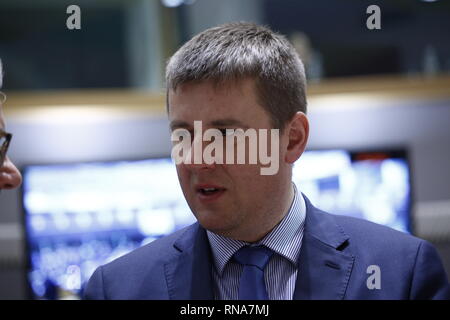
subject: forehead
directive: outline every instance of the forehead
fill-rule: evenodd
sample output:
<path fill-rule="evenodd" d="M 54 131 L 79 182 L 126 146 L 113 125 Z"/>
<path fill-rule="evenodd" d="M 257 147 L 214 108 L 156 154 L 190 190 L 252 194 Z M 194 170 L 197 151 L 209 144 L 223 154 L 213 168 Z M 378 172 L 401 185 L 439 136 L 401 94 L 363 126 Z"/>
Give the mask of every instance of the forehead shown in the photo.
<path fill-rule="evenodd" d="M 190 82 L 179 85 L 175 90 L 169 90 L 170 103 L 178 106 L 181 101 L 181 105 L 184 99 L 194 100 L 198 103 L 202 103 L 221 102 L 221 100 L 217 101 L 217 99 L 232 100 L 238 95 L 241 99 L 244 97 L 248 98 L 256 97 L 255 93 L 254 82 L 252 79 L 239 79 L 241 80 L 220 82 L 204 80 L 197 82 Z M 177 100 L 178 96 L 182 99 Z"/>
<path fill-rule="evenodd" d="M 236 81 L 231 81 L 217 84 L 210 81 L 204 81 L 196 83 L 188 83 L 181 85 L 175 90 L 170 90 L 168 94 L 168 111 L 170 120 L 178 120 L 193 121 L 197 120 L 212 121 L 222 117 L 235 118 L 242 121 L 261 120 L 267 116 L 265 111 L 260 104 L 258 98 L 254 80 L 249 78 Z"/>

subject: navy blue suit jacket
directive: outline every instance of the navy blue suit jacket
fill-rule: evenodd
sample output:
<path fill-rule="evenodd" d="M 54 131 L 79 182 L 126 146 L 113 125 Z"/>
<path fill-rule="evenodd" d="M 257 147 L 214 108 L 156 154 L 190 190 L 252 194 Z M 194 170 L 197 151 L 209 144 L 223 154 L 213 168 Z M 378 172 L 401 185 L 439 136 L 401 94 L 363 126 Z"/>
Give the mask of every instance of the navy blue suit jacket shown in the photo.
<path fill-rule="evenodd" d="M 305 196 L 306 206 L 306 215 L 305 230 L 299 260 L 299 268 L 294 296 L 293 299 L 450 299 L 450 288 L 446 274 L 439 257 L 433 246 L 424 240 L 372 223 L 358 219 L 328 214 L 314 207 Z M 157 240 L 97 269 L 89 281 L 84 293 L 85 298 L 90 299 L 213 299 L 212 266 L 211 252 L 205 229 L 196 223 L 165 237 Z M 375 274 L 367 268 L 372 265 L 379 266 L 379 289 L 367 285 L 368 278 Z"/>

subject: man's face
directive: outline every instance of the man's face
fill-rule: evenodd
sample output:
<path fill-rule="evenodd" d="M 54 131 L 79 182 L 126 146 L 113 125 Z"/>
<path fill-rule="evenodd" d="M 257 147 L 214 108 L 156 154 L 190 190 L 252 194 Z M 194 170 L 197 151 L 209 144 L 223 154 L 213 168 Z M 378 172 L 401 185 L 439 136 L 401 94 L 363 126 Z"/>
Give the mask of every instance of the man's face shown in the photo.
<path fill-rule="evenodd" d="M 177 166 L 178 177 L 185 197 L 191 209 L 199 222 L 204 228 L 225 236 L 248 241 L 274 223 L 274 218 L 285 208 L 280 208 L 279 202 L 286 199 L 286 189 L 290 187 L 290 177 L 288 173 L 287 164 L 282 162 L 283 155 L 280 151 L 279 158 L 280 167 L 276 175 L 261 175 L 261 164 L 190 164 L 182 163 Z M 259 105 L 252 79 L 245 79 L 236 83 L 216 86 L 206 81 L 198 83 L 190 83 L 182 85 L 175 91 L 169 91 L 169 119 L 172 131 L 179 128 L 187 129 L 194 135 L 194 121 L 202 121 L 202 132 L 210 128 L 221 129 L 272 129 L 269 114 Z M 212 194 L 205 194 L 205 188 L 215 188 L 220 189 Z M 280 150 L 284 148 L 283 137 L 280 137 Z"/>
<path fill-rule="evenodd" d="M 18 170 L 10 160 L 7 156 L 2 166 L 1 163 L 0 172 L 0 189 L 12 189 L 20 186 L 22 180 L 20 172 Z M 1 103 L 0 104 L 0 132 L 4 132 L 6 125 Z"/>

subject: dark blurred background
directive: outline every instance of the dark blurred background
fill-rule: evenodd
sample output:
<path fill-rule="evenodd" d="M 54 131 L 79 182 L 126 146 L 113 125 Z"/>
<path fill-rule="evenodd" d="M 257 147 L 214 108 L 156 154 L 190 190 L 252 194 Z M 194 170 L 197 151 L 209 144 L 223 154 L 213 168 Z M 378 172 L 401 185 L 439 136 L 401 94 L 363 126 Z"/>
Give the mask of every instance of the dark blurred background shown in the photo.
<path fill-rule="evenodd" d="M 4 68 L 3 92 L 9 97 L 4 106 L 9 131 L 15 133 L 9 156 L 20 167 L 31 164 L 43 164 L 147 158 L 170 155 L 170 142 L 164 103 L 164 70 L 166 61 L 182 43 L 206 28 L 230 21 L 251 21 L 267 25 L 284 34 L 292 41 L 305 63 L 309 84 L 309 115 L 312 127 L 309 149 L 379 149 L 400 148 L 408 151 L 412 180 L 412 197 L 411 216 L 415 234 L 436 244 L 450 275 L 450 2 L 442 0 L 431 1 L 411 0 L 384 1 L 332 0 L 303 1 L 299 0 L 152 0 L 0 0 L 0 55 Z M 21 191 L 7 191 L 0 194 L 0 299 L 26 299 L 26 281 L 23 270 L 27 262 L 24 243 L 23 213 Z M 81 30 L 70 30 L 66 27 L 67 7 L 74 4 L 81 8 Z M 366 25 L 368 6 L 374 4 L 381 8 L 381 30 L 369 30 Z"/>
<path fill-rule="evenodd" d="M 310 78 L 329 78 L 384 74 L 419 74 L 425 72 L 450 72 L 450 44 L 447 30 L 450 30 L 450 2 L 443 1 L 400 0 L 396 1 L 320 0 L 312 2 L 289 0 L 212 1 L 193 0 L 141 1 L 102 0 L 92 1 L 52 1 L 2 0 L 1 5 L 0 38 L 2 58 L 7 62 L 5 89 L 20 90 L 73 88 L 132 88 L 138 86 L 159 90 L 163 87 L 162 78 L 165 60 L 176 48 L 195 34 L 208 27 L 229 21 L 247 20 L 265 24 L 286 35 L 303 49 L 310 66 Z M 82 30 L 68 32 L 65 22 L 68 15 L 64 12 L 70 4 L 78 4 L 82 10 Z M 369 30 L 366 26 L 366 7 L 376 3 L 382 10 L 382 21 L 381 30 Z"/>

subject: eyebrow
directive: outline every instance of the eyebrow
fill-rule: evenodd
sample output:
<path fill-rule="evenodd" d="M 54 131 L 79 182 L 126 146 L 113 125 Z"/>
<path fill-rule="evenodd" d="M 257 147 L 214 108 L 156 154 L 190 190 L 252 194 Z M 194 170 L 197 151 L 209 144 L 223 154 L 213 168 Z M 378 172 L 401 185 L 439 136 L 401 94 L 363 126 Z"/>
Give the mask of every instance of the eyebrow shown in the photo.
<path fill-rule="evenodd" d="M 170 123 L 170 128 L 172 131 L 179 128 L 189 128 L 190 126 L 190 124 L 184 121 L 179 120 L 175 120 Z"/>
<path fill-rule="evenodd" d="M 214 120 L 210 122 L 210 125 L 214 127 L 222 127 L 233 126 L 237 126 L 241 128 L 246 129 L 249 127 L 242 122 L 236 119 L 230 118 L 226 118 L 224 119 L 220 119 Z M 190 128 L 193 126 L 187 122 L 180 120 L 175 120 L 170 123 L 170 127 L 172 131 L 178 128 Z"/>
<path fill-rule="evenodd" d="M 237 126 L 243 128 L 247 128 L 249 127 L 242 122 L 236 119 L 231 118 L 227 118 L 225 119 L 221 119 L 215 120 L 211 122 L 212 126 L 219 127 L 233 126 Z"/>

